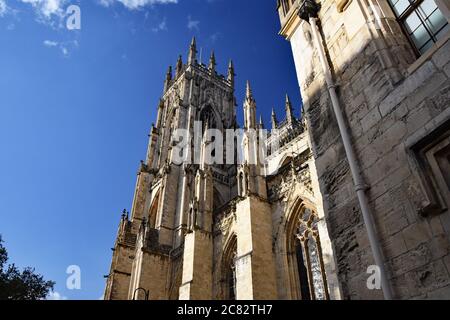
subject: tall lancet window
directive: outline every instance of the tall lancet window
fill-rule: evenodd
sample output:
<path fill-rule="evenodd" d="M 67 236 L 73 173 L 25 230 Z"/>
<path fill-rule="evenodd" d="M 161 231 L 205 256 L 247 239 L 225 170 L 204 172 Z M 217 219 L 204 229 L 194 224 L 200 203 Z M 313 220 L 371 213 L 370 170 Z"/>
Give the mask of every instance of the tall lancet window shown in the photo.
<path fill-rule="evenodd" d="M 228 283 L 228 300 L 236 300 L 236 270 L 234 260 L 228 267 L 229 270 L 228 271 L 227 279 Z"/>
<path fill-rule="evenodd" d="M 318 219 L 317 214 L 313 211 L 307 208 L 302 208 L 297 221 L 297 225 L 294 231 L 295 250 L 299 285 L 300 298 L 304 300 L 327 300 L 329 297 L 323 260 L 320 243 L 320 239 L 317 225 Z"/>
<path fill-rule="evenodd" d="M 224 276 L 223 280 L 224 286 L 224 292 L 223 292 L 225 300 L 236 300 L 237 297 L 236 292 L 237 277 L 236 276 L 236 267 L 237 245 L 237 239 L 234 235 L 230 240 L 224 252 L 223 265 L 223 272 Z"/>

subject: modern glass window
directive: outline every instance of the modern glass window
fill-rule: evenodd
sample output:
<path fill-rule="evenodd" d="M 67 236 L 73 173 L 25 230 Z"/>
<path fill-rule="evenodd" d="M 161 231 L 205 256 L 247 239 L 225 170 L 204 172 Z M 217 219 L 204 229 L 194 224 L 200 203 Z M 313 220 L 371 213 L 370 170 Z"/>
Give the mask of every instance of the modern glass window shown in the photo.
<path fill-rule="evenodd" d="M 434 0 L 388 0 L 395 14 L 402 25 L 405 32 L 409 37 L 418 54 L 422 54 L 425 52 L 447 32 L 450 28 L 449 24 L 436 4 Z"/>

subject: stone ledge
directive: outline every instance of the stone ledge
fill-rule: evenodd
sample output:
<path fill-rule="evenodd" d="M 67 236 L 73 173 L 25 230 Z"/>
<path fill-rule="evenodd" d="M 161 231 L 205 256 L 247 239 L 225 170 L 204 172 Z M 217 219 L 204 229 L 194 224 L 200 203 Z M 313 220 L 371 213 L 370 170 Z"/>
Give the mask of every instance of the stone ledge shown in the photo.
<path fill-rule="evenodd" d="M 406 72 L 405 77 L 407 77 L 413 73 L 423 64 L 433 56 L 435 52 L 445 44 L 450 38 L 450 32 L 446 32 L 448 33 L 442 39 L 437 42 L 424 54 L 417 59 L 414 63 L 410 65 Z"/>

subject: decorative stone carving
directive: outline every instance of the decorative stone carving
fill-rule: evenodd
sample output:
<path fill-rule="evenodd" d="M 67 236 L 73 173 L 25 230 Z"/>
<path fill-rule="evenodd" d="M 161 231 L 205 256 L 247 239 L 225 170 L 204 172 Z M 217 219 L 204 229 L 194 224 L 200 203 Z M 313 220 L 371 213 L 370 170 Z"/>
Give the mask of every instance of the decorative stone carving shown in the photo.
<path fill-rule="evenodd" d="M 218 222 L 218 226 L 223 236 L 226 237 L 229 233 L 231 230 L 231 228 L 236 221 L 236 214 L 234 211 L 230 214 L 225 216 Z"/>

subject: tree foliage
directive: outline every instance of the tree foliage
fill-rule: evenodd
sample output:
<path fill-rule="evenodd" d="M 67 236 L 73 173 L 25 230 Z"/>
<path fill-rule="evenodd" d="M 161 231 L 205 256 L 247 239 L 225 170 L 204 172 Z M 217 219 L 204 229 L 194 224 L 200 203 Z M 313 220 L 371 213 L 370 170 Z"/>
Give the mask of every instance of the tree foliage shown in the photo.
<path fill-rule="evenodd" d="M 3 241 L 0 234 L 0 300 L 37 300 L 44 299 L 53 288 L 55 283 L 52 281 L 45 281 L 42 275 L 35 273 L 35 268 L 25 268 L 22 272 L 13 264 L 7 265 L 8 259 L 8 254 L 6 249 L 3 245 Z"/>

